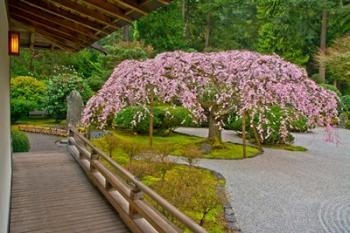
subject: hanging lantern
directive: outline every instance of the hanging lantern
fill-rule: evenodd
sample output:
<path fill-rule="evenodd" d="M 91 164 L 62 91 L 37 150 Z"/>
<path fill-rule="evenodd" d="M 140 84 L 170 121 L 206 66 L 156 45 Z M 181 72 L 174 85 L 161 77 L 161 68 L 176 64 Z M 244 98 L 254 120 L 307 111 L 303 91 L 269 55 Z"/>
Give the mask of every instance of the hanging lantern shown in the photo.
<path fill-rule="evenodd" d="M 18 32 L 14 32 L 10 31 L 9 33 L 8 44 L 9 55 L 13 55 L 18 56 L 20 52 L 20 33 Z"/>

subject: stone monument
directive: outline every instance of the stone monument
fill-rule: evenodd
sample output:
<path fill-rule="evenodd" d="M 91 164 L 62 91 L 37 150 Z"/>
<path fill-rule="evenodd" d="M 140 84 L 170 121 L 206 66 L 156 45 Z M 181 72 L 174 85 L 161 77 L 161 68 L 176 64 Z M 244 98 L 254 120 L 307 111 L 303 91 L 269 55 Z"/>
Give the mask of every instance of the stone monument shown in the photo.
<path fill-rule="evenodd" d="M 84 105 L 83 102 L 83 100 L 79 92 L 75 90 L 73 90 L 67 97 L 67 123 L 68 127 L 77 127 L 80 123 L 80 121 Z"/>

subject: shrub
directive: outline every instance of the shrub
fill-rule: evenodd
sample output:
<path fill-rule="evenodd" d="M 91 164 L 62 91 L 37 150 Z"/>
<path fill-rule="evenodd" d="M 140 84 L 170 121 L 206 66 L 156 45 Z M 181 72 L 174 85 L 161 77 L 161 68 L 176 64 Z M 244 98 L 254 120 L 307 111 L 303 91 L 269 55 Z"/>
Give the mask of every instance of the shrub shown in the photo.
<path fill-rule="evenodd" d="M 342 111 L 346 112 L 350 111 L 350 95 L 344 95 L 346 96 L 342 96 L 341 99 L 341 107 Z"/>
<path fill-rule="evenodd" d="M 175 128 L 179 126 L 192 126 L 193 122 L 188 110 L 182 107 L 178 107 L 156 106 L 154 109 L 154 127 L 155 133 L 160 134 L 168 134 L 170 130 Z M 132 106 L 126 108 L 118 113 L 117 114 L 114 120 L 114 126 L 125 129 L 130 129 L 138 133 L 144 134 L 148 132 L 149 128 L 149 115 L 147 111 L 149 111 L 140 106 Z"/>
<path fill-rule="evenodd" d="M 229 115 L 226 123 L 225 124 L 225 128 L 230 130 L 241 131 L 242 129 L 242 118 L 238 116 L 237 115 L 232 113 L 232 114 Z"/>
<path fill-rule="evenodd" d="M 346 130 L 347 129 L 350 129 L 350 120 L 348 120 L 345 125 Z"/>
<path fill-rule="evenodd" d="M 332 91 L 339 97 L 341 96 L 341 92 L 333 85 L 327 84 L 320 84 L 320 86 L 327 90 Z"/>
<path fill-rule="evenodd" d="M 27 118 L 29 112 L 33 110 L 40 109 L 43 107 L 44 99 L 46 91 L 46 86 L 43 82 L 36 79 L 32 77 L 26 76 L 18 76 L 18 77 L 11 79 L 11 121 L 14 122 L 18 120 Z"/>
<path fill-rule="evenodd" d="M 266 113 L 266 117 L 268 120 L 269 124 L 264 126 L 265 133 L 264 144 L 277 144 L 282 143 L 280 135 L 281 120 L 283 119 L 283 112 L 279 106 L 274 106 Z M 293 109 L 289 109 L 288 114 L 296 116 L 296 119 L 290 122 L 288 126 L 289 130 L 293 132 L 306 132 L 309 128 L 307 123 L 308 119 L 303 115 L 296 115 L 297 113 Z M 238 116 L 232 113 L 228 118 L 226 123 L 224 128 L 237 131 L 242 131 L 242 119 Z M 251 124 L 247 124 L 247 130 L 249 138 L 254 138 L 254 132 L 250 125 Z M 268 127 L 273 130 L 272 131 L 269 137 L 266 137 L 267 133 L 266 131 Z M 293 135 L 289 134 L 287 142 L 291 142 L 294 140 Z M 250 122 L 250 118 L 246 121 Z"/>
<path fill-rule="evenodd" d="M 23 132 L 17 130 L 13 130 L 12 132 L 11 130 L 12 146 L 13 152 L 28 152 L 30 149 L 30 143 L 28 138 L 26 134 Z"/>
<path fill-rule="evenodd" d="M 81 95 L 84 101 L 88 100 L 88 98 L 92 95 L 92 91 L 83 79 L 75 73 L 70 73 L 66 72 L 52 77 L 49 81 L 47 94 L 47 98 L 46 103 L 48 112 L 51 116 L 57 120 L 64 119 L 66 118 L 67 106 L 66 102 L 66 98 L 70 93 L 70 92 L 74 90 L 78 91 Z"/>
<path fill-rule="evenodd" d="M 290 122 L 289 129 L 292 132 L 305 132 L 309 130 L 308 122 L 308 118 L 306 116 L 302 115 L 300 116 L 299 116 L 295 119 Z M 292 110 L 291 114 L 295 114 L 292 109 L 291 112 Z"/>

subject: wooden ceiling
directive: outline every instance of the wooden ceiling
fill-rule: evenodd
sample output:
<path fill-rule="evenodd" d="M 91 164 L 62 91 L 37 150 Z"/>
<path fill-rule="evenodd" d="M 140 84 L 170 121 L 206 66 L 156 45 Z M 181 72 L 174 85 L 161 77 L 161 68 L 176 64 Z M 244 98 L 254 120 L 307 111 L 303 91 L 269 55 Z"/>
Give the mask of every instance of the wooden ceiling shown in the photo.
<path fill-rule="evenodd" d="M 8 0 L 8 4 L 10 15 L 10 26 L 11 30 L 21 32 L 21 46 L 30 47 L 61 49 L 71 51 L 78 51 L 83 48 L 90 46 L 98 40 L 141 17 L 145 16 L 163 5 L 169 4 L 173 0 Z"/>

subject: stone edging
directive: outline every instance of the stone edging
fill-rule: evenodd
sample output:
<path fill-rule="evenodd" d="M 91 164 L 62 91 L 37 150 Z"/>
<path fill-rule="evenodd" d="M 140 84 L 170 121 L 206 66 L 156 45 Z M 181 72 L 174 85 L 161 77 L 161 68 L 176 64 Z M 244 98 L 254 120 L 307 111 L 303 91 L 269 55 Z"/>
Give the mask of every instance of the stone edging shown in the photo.
<path fill-rule="evenodd" d="M 228 199 L 226 192 L 225 192 L 224 192 L 226 197 L 226 201 L 223 206 L 224 208 L 224 216 L 226 221 L 226 225 L 227 229 L 228 229 L 235 232 L 241 232 L 241 228 L 239 227 L 237 219 L 236 219 L 234 211 L 232 206 Z M 227 181 L 226 180 L 222 174 L 213 170 L 196 165 L 197 166 L 192 166 L 194 167 L 207 170 L 209 171 L 219 179 Z M 219 191 L 223 190 L 225 191 L 225 185 L 226 184 L 223 184 L 218 187 Z M 186 164 L 185 164 L 185 165 L 189 166 Z"/>
<path fill-rule="evenodd" d="M 68 135 L 67 130 L 55 128 L 53 127 L 34 126 L 32 125 L 18 125 L 18 129 L 21 131 L 33 133 L 43 134 L 50 135 L 65 137 L 69 136 Z"/>

